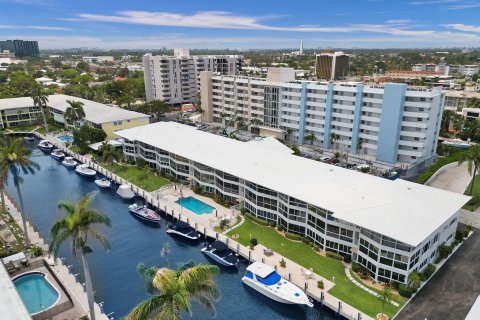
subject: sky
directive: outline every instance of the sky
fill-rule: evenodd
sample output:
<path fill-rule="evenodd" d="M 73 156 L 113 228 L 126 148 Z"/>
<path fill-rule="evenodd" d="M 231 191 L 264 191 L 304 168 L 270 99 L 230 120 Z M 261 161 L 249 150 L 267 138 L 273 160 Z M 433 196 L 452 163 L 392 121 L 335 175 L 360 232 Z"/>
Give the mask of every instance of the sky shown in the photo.
<path fill-rule="evenodd" d="M 56 49 L 86 47 L 108 49 L 148 49 L 182 47 L 190 48 L 239 49 L 297 48 L 303 39 L 304 48 L 365 48 L 480 47 L 480 0 L 274 0 L 243 0 L 239 1 L 223 0 L 178 0 L 174 1 L 150 0 L 0 0 L 0 39 L 38 40 L 40 49 Z"/>

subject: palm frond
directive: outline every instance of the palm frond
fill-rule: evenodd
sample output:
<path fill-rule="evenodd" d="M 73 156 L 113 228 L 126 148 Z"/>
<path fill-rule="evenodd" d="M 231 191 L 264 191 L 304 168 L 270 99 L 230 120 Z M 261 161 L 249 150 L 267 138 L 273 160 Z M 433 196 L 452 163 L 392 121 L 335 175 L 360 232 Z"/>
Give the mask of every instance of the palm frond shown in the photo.
<path fill-rule="evenodd" d="M 165 297 L 161 295 L 157 295 L 150 297 L 146 300 L 138 305 L 126 316 L 126 320 L 148 320 L 151 314 L 155 312 L 160 310 L 164 305 L 166 301 Z"/>

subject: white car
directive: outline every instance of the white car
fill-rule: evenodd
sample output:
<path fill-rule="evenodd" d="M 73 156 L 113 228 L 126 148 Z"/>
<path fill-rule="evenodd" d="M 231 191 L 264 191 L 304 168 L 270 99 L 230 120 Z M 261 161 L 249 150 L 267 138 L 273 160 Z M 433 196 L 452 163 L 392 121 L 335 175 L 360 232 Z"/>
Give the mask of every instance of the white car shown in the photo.
<path fill-rule="evenodd" d="M 326 156 L 322 156 L 320 159 L 320 161 L 325 162 L 329 161 L 330 159 L 330 157 Z"/>

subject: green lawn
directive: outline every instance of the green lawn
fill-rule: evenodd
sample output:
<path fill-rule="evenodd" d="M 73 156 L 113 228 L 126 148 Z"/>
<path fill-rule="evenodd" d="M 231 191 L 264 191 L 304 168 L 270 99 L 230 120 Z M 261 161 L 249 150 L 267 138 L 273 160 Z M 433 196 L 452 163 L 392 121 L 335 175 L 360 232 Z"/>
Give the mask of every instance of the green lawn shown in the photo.
<path fill-rule="evenodd" d="M 49 131 L 50 133 L 53 132 L 63 130 L 66 128 L 62 127 L 52 124 L 48 124 Z M 35 132 L 38 132 L 42 134 L 46 134 L 46 131 L 42 124 L 42 126 Z"/>
<path fill-rule="evenodd" d="M 34 129 L 38 127 L 38 125 L 31 125 L 33 126 L 29 126 L 11 127 L 6 129 L 16 132 L 30 132 L 34 130 Z"/>
<path fill-rule="evenodd" d="M 149 192 L 154 191 L 168 184 L 172 182 L 165 178 L 161 177 L 149 170 L 144 168 L 140 169 L 135 166 L 124 166 L 117 164 L 100 164 L 105 168 L 134 184 L 145 190 Z"/>
<path fill-rule="evenodd" d="M 475 176 L 475 178 L 472 195 L 476 195 L 477 197 L 477 201 L 476 203 L 468 204 L 464 205 L 463 208 L 470 211 L 475 211 L 480 205 L 480 174 Z M 470 195 L 470 190 L 472 183 L 473 182 L 470 182 L 464 193 L 466 195 Z"/>
<path fill-rule="evenodd" d="M 329 293 L 374 318 L 381 310 L 381 304 L 378 298 L 366 292 L 351 282 L 345 275 L 345 267 L 340 261 L 322 256 L 317 253 L 309 246 L 303 243 L 292 241 L 287 239 L 270 227 L 264 227 L 256 224 L 246 218 L 244 224 L 228 233 L 228 237 L 238 233 L 240 236 L 236 241 L 248 247 L 250 235 L 258 240 L 260 244 L 264 245 L 270 248 L 274 251 L 301 265 L 306 268 L 313 268 L 314 272 L 322 276 L 327 279 L 331 280 L 335 277 L 335 285 L 329 292 Z M 391 317 L 399 311 L 398 308 L 389 303 L 385 305 L 385 312 Z M 407 300 L 403 298 L 395 295 L 395 300 L 402 306 Z"/>

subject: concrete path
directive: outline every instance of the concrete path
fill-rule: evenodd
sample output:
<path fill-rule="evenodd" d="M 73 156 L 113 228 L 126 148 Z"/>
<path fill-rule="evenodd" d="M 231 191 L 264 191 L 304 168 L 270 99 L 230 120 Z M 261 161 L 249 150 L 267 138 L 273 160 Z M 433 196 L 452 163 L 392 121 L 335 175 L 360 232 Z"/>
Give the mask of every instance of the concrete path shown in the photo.
<path fill-rule="evenodd" d="M 464 243 L 432 278 L 419 292 L 412 300 L 398 315 L 395 320 L 425 319 L 434 320 L 439 319 L 446 320 L 450 320 L 464 319 L 480 292 L 480 256 L 477 251 L 480 246 L 480 231 L 475 229 L 473 233 Z"/>
<path fill-rule="evenodd" d="M 463 194 L 469 183 L 472 177 L 469 174 L 467 168 L 467 163 L 462 164 L 453 166 L 445 170 L 426 183 L 426 185 L 437 188 L 457 193 Z"/>

